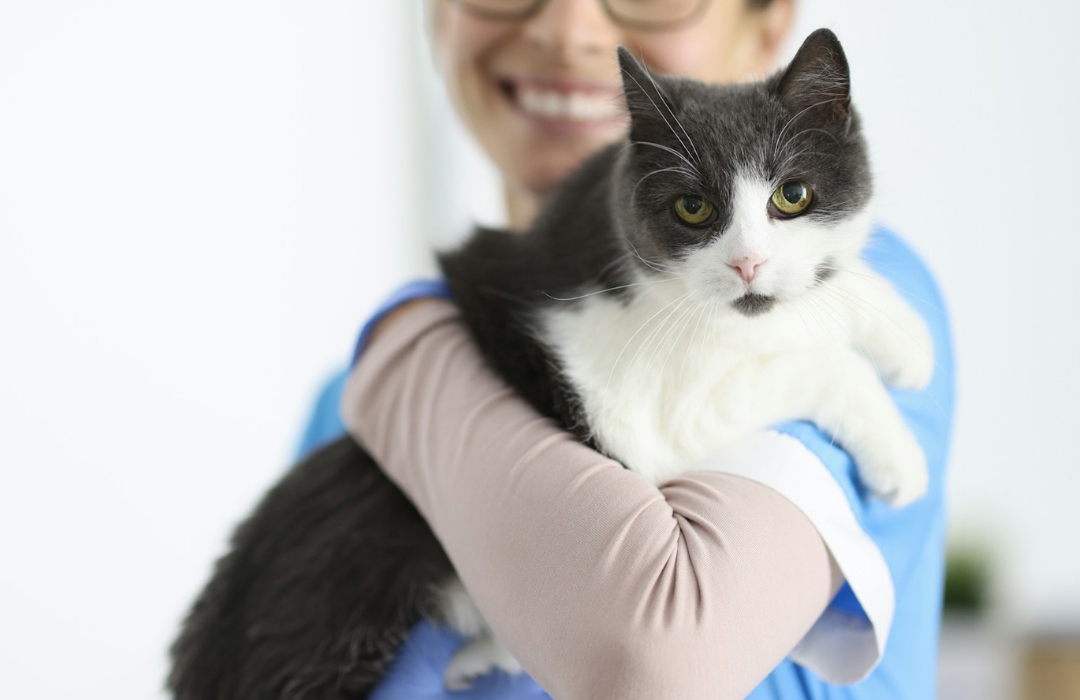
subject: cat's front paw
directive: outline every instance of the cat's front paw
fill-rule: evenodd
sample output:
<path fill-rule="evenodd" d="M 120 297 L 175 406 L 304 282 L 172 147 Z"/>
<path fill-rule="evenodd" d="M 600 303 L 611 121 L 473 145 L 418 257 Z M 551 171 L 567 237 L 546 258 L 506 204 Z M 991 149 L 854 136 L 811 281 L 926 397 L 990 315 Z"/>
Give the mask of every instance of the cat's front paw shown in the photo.
<path fill-rule="evenodd" d="M 902 390 L 921 391 L 929 385 L 935 368 L 935 363 L 932 351 L 928 348 L 913 348 L 911 352 L 903 358 L 901 362 L 883 377 L 886 384 Z"/>
<path fill-rule="evenodd" d="M 933 339 L 924 320 L 912 311 L 904 322 L 898 324 L 900 331 L 892 341 L 893 347 L 888 351 L 889 361 L 880 364 L 882 372 L 882 378 L 887 385 L 904 390 L 921 391 L 929 385 L 935 369 L 935 361 L 933 349 Z"/>
<path fill-rule="evenodd" d="M 451 691 L 467 690 L 475 680 L 496 670 L 500 670 L 514 676 L 522 671 L 521 665 L 505 647 L 496 639 L 488 635 L 484 634 L 466 643 L 454 654 L 444 671 L 443 680 L 444 686 Z"/>
<path fill-rule="evenodd" d="M 922 498 L 927 492 L 929 476 L 925 455 L 913 436 L 907 434 L 901 439 L 893 440 L 887 449 L 875 450 L 876 454 L 865 455 L 858 465 L 860 478 L 874 496 L 892 507 L 901 508 Z"/>

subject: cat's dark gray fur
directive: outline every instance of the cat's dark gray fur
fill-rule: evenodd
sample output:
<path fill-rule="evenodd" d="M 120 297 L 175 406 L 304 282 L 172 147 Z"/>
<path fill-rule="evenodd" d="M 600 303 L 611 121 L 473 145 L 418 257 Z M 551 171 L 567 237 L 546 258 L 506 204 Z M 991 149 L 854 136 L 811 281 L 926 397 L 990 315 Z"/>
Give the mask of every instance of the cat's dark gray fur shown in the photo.
<path fill-rule="evenodd" d="M 607 289 L 631 302 L 631 264 L 646 270 L 653 262 L 676 259 L 720 234 L 728 217 L 736 168 L 757 167 L 767 179 L 779 174 L 814 182 L 819 196 L 805 216 L 833 219 L 862 207 L 871 194 L 867 158 L 857 119 L 849 103 L 847 62 L 833 33 L 821 29 L 809 37 L 790 67 L 764 82 L 718 87 L 648 73 L 626 52 L 620 53 L 631 117 L 630 140 L 605 149 L 582 165 L 555 193 L 531 229 L 524 236 L 480 229 L 463 248 L 440 259 L 455 299 L 488 362 L 541 413 L 555 418 L 587 441 L 590 435 L 576 394 L 530 324 L 538 310 L 588 289 Z M 452 575 L 452 568 L 423 519 L 362 449 L 346 437 L 312 454 L 276 485 L 234 535 L 231 547 L 193 607 L 172 650 L 174 664 L 167 684 L 179 700 L 364 698 L 383 675 L 413 624 L 435 610 L 432 591 Z M 672 215 L 672 200 L 690 191 L 710 199 L 718 209 L 717 225 L 690 230 Z M 770 298 L 745 298 L 736 303 L 745 314 L 766 312 L 773 304 Z M 692 151 L 696 173 L 677 154 Z"/>

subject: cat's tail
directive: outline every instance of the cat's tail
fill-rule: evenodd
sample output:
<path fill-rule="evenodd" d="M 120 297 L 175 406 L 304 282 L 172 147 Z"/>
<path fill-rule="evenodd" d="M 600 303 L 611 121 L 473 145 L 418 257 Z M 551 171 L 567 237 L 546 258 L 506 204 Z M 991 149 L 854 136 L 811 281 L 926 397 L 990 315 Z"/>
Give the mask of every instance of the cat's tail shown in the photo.
<path fill-rule="evenodd" d="M 354 441 L 345 437 L 313 453 L 275 486 L 233 536 L 231 551 L 218 561 L 211 579 L 194 604 L 171 650 L 173 665 L 167 683 L 176 700 L 278 700 L 288 698 L 363 698 L 382 677 L 412 626 L 435 605 L 432 590 L 452 575 L 452 568 L 423 518 Z"/>

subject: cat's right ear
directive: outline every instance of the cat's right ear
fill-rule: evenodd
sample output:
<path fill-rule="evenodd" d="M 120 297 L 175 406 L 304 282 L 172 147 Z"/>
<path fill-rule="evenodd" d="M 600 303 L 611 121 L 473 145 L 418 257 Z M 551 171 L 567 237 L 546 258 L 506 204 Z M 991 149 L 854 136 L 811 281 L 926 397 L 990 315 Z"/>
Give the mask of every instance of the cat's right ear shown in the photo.
<path fill-rule="evenodd" d="M 798 116 L 813 119 L 846 133 L 851 121 L 850 70 L 845 54 L 835 34 L 827 29 L 819 29 L 809 35 L 787 68 L 773 80 L 772 88 L 780 99 L 796 112 Z"/>
<path fill-rule="evenodd" d="M 669 100 L 665 98 L 658 83 L 639 60 L 625 47 L 619 46 L 617 50 L 626 104 L 630 118 L 630 141 L 655 141 L 670 128 L 666 126 L 671 110 Z"/>

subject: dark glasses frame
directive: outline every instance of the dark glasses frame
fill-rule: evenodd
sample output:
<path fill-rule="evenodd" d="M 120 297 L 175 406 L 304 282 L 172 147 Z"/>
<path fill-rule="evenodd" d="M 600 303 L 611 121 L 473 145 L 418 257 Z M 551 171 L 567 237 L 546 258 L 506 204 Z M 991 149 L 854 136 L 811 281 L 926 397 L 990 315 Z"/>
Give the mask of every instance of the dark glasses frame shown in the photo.
<path fill-rule="evenodd" d="M 668 21 L 656 21 L 652 22 L 628 19 L 619 15 L 612 7 L 611 0 L 599 0 L 606 14 L 614 23 L 627 28 L 649 31 L 660 31 L 674 29 L 691 24 L 699 18 L 709 4 L 711 0 L 699 0 L 691 13 L 684 17 Z M 451 0 L 454 4 L 475 15 L 489 19 L 508 21 L 519 21 L 527 19 L 537 14 L 548 0 L 534 0 L 521 9 L 503 12 L 495 11 L 485 7 L 479 7 L 470 0 Z"/>

